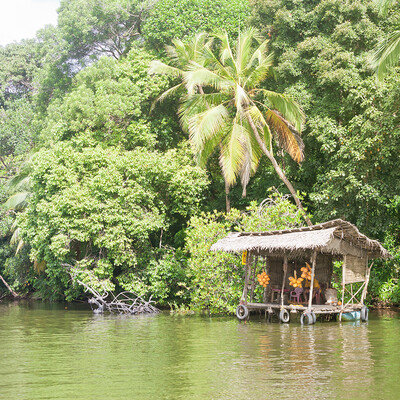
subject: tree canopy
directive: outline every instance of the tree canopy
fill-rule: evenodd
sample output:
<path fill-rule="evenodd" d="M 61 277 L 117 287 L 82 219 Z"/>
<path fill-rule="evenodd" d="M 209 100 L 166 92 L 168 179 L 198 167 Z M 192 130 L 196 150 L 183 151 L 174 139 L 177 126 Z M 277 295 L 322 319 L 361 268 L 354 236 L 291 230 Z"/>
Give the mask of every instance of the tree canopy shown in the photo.
<path fill-rule="evenodd" d="M 396 42 L 381 80 L 377 80 L 371 60 L 379 47 L 390 41 L 400 19 L 398 1 L 324 0 L 250 0 L 141 1 L 133 0 L 61 0 L 57 26 L 48 26 L 38 32 L 35 38 L 0 47 L 0 197 L 4 205 L 0 213 L 0 274 L 14 291 L 24 294 L 34 291 L 44 298 L 76 299 L 84 294 L 72 285 L 63 265 L 70 264 L 105 281 L 111 290 L 129 289 L 154 298 L 162 305 L 172 304 L 229 311 L 228 297 L 236 300 L 241 273 L 234 258 L 212 260 L 206 250 L 211 241 L 240 225 L 252 229 L 271 229 L 270 219 L 261 217 L 257 207 L 275 186 L 284 196 L 275 209 L 280 221 L 289 226 L 295 199 L 301 199 L 314 223 L 334 218 L 346 218 L 366 234 L 384 241 L 395 257 L 371 277 L 371 298 L 399 302 L 398 272 L 400 211 L 398 159 L 399 135 L 399 74 Z M 149 67 L 154 61 L 165 75 L 149 74 Z M 233 210 L 222 215 L 227 194 Z M 242 197 L 242 186 L 235 183 L 240 178 L 248 196 Z M 1 293 L 7 289 L 0 283 Z M 296 214 L 295 221 L 305 213 Z"/>

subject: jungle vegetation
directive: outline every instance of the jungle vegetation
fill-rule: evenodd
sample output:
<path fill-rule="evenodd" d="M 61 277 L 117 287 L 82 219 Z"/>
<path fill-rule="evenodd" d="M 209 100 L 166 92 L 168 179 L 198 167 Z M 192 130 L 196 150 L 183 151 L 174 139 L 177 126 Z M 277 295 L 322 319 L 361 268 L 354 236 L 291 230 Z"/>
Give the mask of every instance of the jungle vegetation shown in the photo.
<path fill-rule="evenodd" d="M 0 223 L 0 275 L 15 293 L 53 300 L 73 300 L 85 297 L 81 288 L 74 286 L 64 265 L 74 265 L 100 279 L 112 290 L 131 290 L 154 299 L 161 306 L 230 313 L 236 304 L 243 278 L 239 257 L 208 252 L 211 244 L 231 230 L 271 230 L 341 218 L 356 224 L 360 231 L 383 242 L 394 257 L 375 268 L 370 281 L 369 303 L 400 304 L 400 217 L 399 122 L 400 77 L 398 36 L 400 9 L 397 1 L 325 0 L 197 0 L 193 1 L 149 0 L 61 0 L 57 27 L 49 26 L 37 32 L 36 38 L 0 47 L 0 200 L 2 204 Z M 7 287 L 0 283 L 0 297 L 9 293 Z M 259 205 L 268 197 L 268 213 Z"/>

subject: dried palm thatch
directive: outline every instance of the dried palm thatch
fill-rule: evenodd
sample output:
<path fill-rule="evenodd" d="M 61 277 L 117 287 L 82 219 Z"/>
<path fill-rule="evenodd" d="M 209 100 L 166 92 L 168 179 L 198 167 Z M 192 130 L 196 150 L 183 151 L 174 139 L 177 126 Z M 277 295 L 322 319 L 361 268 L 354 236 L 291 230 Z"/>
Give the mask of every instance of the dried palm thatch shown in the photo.
<path fill-rule="evenodd" d="M 369 239 L 368 237 L 360 233 L 356 226 L 346 221 L 339 219 L 308 227 L 296 228 L 286 230 L 263 232 L 250 232 L 232 233 L 220 240 L 211 247 L 211 251 L 241 252 L 246 250 L 264 254 L 276 255 L 287 254 L 295 256 L 302 255 L 315 251 L 322 253 L 338 255 L 342 256 L 349 255 L 360 257 L 377 258 L 387 258 L 391 256 L 388 252 L 378 241 Z"/>

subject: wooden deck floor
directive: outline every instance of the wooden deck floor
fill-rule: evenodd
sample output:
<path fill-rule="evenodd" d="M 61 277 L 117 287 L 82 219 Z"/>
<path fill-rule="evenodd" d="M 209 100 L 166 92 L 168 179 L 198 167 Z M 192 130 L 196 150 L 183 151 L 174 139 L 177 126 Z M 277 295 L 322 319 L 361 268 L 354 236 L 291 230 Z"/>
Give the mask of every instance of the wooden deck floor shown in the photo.
<path fill-rule="evenodd" d="M 286 309 L 289 311 L 297 311 L 301 312 L 307 310 L 307 306 L 303 305 L 299 305 L 287 304 L 283 305 L 275 303 L 247 303 L 246 305 L 249 310 L 266 310 L 268 311 L 279 310 L 282 308 Z M 311 310 L 316 314 L 339 314 L 342 310 L 344 313 L 362 309 L 360 304 L 348 305 L 342 309 L 342 306 L 334 305 L 321 305 L 313 304 Z"/>

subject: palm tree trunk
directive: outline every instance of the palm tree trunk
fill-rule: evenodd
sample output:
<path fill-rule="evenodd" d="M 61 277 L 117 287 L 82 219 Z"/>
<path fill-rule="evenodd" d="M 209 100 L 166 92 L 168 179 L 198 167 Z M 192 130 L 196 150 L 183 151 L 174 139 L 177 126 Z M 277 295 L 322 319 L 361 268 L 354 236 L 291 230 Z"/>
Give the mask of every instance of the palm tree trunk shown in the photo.
<path fill-rule="evenodd" d="M 276 172 L 280 178 L 285 184 L 289 190 L 294 199 L 297 206 L 304 214 L 304 218 L 308 226 L 312 226 L 312 223 L 303 207 L 301 202 L 296 193 L 295 189 L 287 178 L 274 157 L 271 152 L 267 149 L 258 132 L 257 128 L 254 123 L 251 117 L 248 115 L 248 120 L 256 139 L 262 150 L 271 162 Z"/>
<path fill-rule="evenodd" d="M 17 298 L 18 296 L 18 294 L 11 289 L 11 288 L 4 279 L 0 273 L 0 279 L 10 292 L 14 298 Z"/>
<path fill-rule="evenodd" d="M 225 189 L 226 207 L 226 213 L 229 213 L 231 207 L 230 206 L 230 201 L 229 197 L 230 189 L 229 185 L 225 179 L 224 177 Z"/>
<path fill-rule="evenodd" d="M 224 180 L 225 190 L 226 208 L 226 213 L 228 213 L 229 212 L 231 207 L 230 204 L 229 194 L 230 192 L 230 186 L 227 181 L 224 175 L 222 165 L 220 160 L 220 166 L 222 171 L 222 175 Z M 219 148 L 220 146 L 220 151 L 221 153 L 222 146 L 220 143 Z"/>

